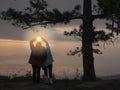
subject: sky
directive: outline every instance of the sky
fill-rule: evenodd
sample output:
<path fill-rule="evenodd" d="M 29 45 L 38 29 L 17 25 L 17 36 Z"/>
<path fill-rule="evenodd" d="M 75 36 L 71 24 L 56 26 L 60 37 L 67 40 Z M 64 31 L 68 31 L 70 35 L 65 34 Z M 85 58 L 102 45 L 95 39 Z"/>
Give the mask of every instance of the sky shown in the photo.
<path fill-rule="evenodd" d="M 34 34 L 35 36 L 41 34 L 45 36 L 49 43 L 50 44 L 52 53 L 55 60 L 55 68 L 54 72 L 59 73 L 62 71 L 62 73 L 67 70 L 66 67 L 72 67 L 70 68 L 73 72 L 74 69 L 74 71 L 82 65 L 76 65 L 76 63 L 80 63 L 81 62 L 78 57 L 69 57 L 66 55 L 68 51 L 72 48 L 74 48 L 74 45 L 79 45 L 79 43 L 74 41 L 74 40 L 64 36 L 63 32 L 66 30 L 71 30 L 76 27 L 77 29 L 79 26 L 78 22 L 79 23 L 81 23 L 81 21 L 73 22 L 67 25 L 63 25 L 59 24 L 55 26 L 53 24 L 52 26 L 50 25 L 45 28 L 40 26 L 31 28 L 27 30 L 24 30 L 20 28 L 12 26 L 10 22 L 6 21 L 0 20 L 0 52 L 0 62 L 1 60 L 0 67 L 0 74 L 5 74 L 10 75 L 11 73 L 22 72 L 27 71 L 31 69 L 29 63 L 28 65 L 28 61 L 30 53 L 29 40 L 33 38 Z M 79 4 L 79 0 L 69 0 L 69 6 L 67 0 L 48 0 L 49 7 L 50 11 L 52 8 L 57 7 L 62 11 L 67 10 L 71 10 L 78 2 Z M 17 10 L 21 10 L 28 5 L 29 5 L 27 1 L 29 0 L 0 0 L 0 11 L 5 10 L 10 7 L 16 8 Z M 72 63 L 67 63 L 67 62 L 71 62 Z M 71 43 L 76 42 L 73 44 Z M 68 47 L 65 49 L 63 48 Z M 65 7 L 68 6 L 67 8 Z M 73 66 L 73 69 L 71 69 L 72 68 Z M 57 44 L 56 42 L 57 40 Z M 36 32 L 37 31 L 39 32 Z M 70 42 L 71 41 L 73 42 Z M 64 58 L 61 58 L 62 57 Z M 76 62 L 73 62 L 74 61 Z M 60 67 L 62 68 L 59 68 Z"/>
<path fill-rule="evenodd" d="M 10 21 L 6 21 L 0 20 L 0 38 L 3 39 L 12 39 L 21 40 L 32 39 L 27 35 L 32 32 L 33 34 L 33 30 L 36 30 L 36 26 L 35 28 L 31 28 L 28 30 L 23 30 L 22 28 L 18 27 L 16 27 L 12 26 Z M 39 31 L 44 31 L 41 33 L 50 33 L 52 37 L 53 35 L 54 37 L 55 38 L 51 37 L 52 39 L 63 40 L 69 40 L 69 39 L 63 36 L 63 32 L 66 30 L 72 30 L 74 28 L 79 28 L 79 25 L 83 22 L 80 20 L 73 20 L 75 21 L 70 21 L 72 22 L 66 25 L 63 24 L 51 25 L 45 28 L 44 28 L 40 26 L 37 27 L 38 32 Z M 69 4 L 68 5 L 68 0 L 47 0 L 48 5 L 48 9 L 51 10 L 54 8 L 58 8 L 61 11 L 71 10 L 75 7 L 74 6 L 79 4 L 82 8 L 83 0 L 69 0 Z M 6 10 L 6 9 L 10 7 L 12 8 L 16 8 L 16 10 L 25 10 L 23 9 L 27 6 L 29 6 L 29 0 L 0 0 L 0 11 Z M 96 21 L 95 25 L 99 27 L 104 28 L 105 26 L 103 22 L 105 22 L 101 20 L 99 21 L 100 22 Z M 96 0 L 93 0 L 93 4 L 95 1 Z M 50 37 L 51 36 L 47 37 L 50 38 Z M 81 12 L 82 14 L 82 11 Z"/>
<path fill-rule="evenodd" d="M 0 20 L 0 67 L 0 73 L 2 70 L 6 73 L 9 73 L 8 67 L 9 68 L 11 73 L 11 68 L 15 73 L 14 69 L 19 70 L 21 69 L 25 69 L 25 67 L 28 71 L 30 68 L 31 67 L 27 64 L 27 60 L 29 57 L 30 51 L 29 44 L 29 40 L 33 38 L 33 37 L 37 35 L 41 35 L 45 36 L 49 43 L 50 44 L 53 55 L 56 61 L 55 62 L 55 67 L 57 68 L 54 68 L 56 73 L 60 72 L 62 69 L 62 73 L 65 74 L 67 70 L 67 69 L 73 68 L 72 70 L 76 71 L 76 68 L 79 68 L 81 73 L 82 73 L 82 57 L 73 56 L 75 57 L 67 56 L 66 54 L 70 49 L 74 49 L 75 47 L 73 46 L 81 46 L 81 42 L 76 41 L 75 39 L 64 36 L 63 32 L 67 30 L 67 31 L 72 30 L 75 28 L 79 28 L 79 25 L 83 22 L 80 20 L 71 21 L 71 23 L 66 25 L 60 24 L 54 25 L 50 25 L 45 28 L 40 26 L 35 27 L 24 30 L 21 28 L 12 26 L 11 23 L 11 22 Z M 104 54 L 102 55 L 94 55 L 95 57 L 95 66 L 98 77 L 100 74 L 101 76 L 108 75 L 120 74 L 118 68 L 120 68 L 120 64 L 119 57 L 120 59 L 119 52 L 119 48 L 120 44 L 117 42 L 116 41 L 115 45 L 107 44 L 109 45 L 105 48 L 101 47 L 101 51 L 102 50 Z M 81 4 L 82 6 L 83 0 L 69 0 L 69 3 L 68 0 L 47 0 L 49 7 L 50 10 L 57 7 L 59 9 L 62 11 L 68 10 L 72 10 L 73 9 L 75 5 Z M 0 11 L 6 10 L 7 8 L 12 7 L 18 9 L 16 10 L 21 10 L 25 8 L 25 7 L 29 5 L 28 0 L 0 0 Z M 95 20 L 94 25 L 99 29 L 105 29 L 105 20 Z M 93 0 L 93 3 L 97 2 L 95 1 L 97 0 Z M 18 69 L 16 69 L 16 66 L 19 66 Z"/>
<path fill-rule="evenodd" d="M 12 26 L 10 22 L 0 20 L 0 38 L 13 39 L 19 39 L 17 40 L 21 39 L 19 40 L 24 39 L 22 40 L 27 39 L 23 36 L 27 36 L 25 34 L 30 32 L 28 30 L 24 30 L 21 28 L 17 27 L 17 28 L 13 26 Z M 16 8 L 18 10 L 22 10 L 27 6 L 29 6 L 28 1 L 30 0 L 1 0 L 0 3 L 0 11 L 5 10 L 10 7 Z M 69 10 L 75 6 L 73 5 L 75 5 L 80 1 L 78 0 L 77 0 L 73 1 L 75 0 L 70 0 L 69 5 L 67 3 L 69 2 L 66 0 L 58 0 L 60 1 L 56 0 L 48 0 L 49 8 L 47 9 L 53 9 L 51 8 L 58 7 L 61 11 L 65 10 Z M 57 26 L 53 26 L 49 27 L 43 29 L 50 29 L 52 28 L 50 27 L 55 27 L 51 29 L 53 29 L 55 30 L 51 30 L 52 32 L 50 33 L 55 32 L 56 28 L 57 30 L 59 25 L 58 26 L 56 25 Z M 76 24 L 73 25 L 71 24 L 74 28 L 76 25 Z M 66 26 L 64 25 L 60 25 L 64 27 Z M 39 28 L 40 29 L 41 29 L 40 25 Z M 65 7 L 68 6 L 67 8 Z M 57 34 L 56 36 L 58 36 Z M 78 27 L 78 24 L 77 25 Z"/>

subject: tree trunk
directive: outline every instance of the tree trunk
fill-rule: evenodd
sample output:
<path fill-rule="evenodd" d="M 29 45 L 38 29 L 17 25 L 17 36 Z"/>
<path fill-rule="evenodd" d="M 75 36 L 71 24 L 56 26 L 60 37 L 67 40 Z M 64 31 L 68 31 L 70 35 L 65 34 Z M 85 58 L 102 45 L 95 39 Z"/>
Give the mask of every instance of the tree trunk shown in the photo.
<path fill-rule="evenodd" d="M 93 36 L 92 29 L 93 25 L 92 21 L 93 23 L 92 17 L 91 2 L 92 4 L 91 0 L 84 0 L 83 16 L 83 33 L 82 40 L 83 38 L 82 42 L 83 56 L 83 80 L 90 81 L 96 80 L 96 77 L 94 67 L 94 60 L 93 51 L 92 44 Z"/>

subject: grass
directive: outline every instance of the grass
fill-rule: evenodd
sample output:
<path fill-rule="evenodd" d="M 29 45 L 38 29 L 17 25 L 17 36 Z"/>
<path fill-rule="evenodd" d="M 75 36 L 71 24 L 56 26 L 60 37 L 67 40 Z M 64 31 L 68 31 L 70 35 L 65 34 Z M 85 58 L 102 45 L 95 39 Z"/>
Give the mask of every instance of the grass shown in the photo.
<path fill-rule="evenodd" d="M 0 90 L 120 90 L 120 79 L 106 80 L 99 79 L 95 81 L 91 82 L 86 82 L 81 80 L 81 76 L 79 72 L 79 69 L 76 69 L 75 77 L 73 79 L 69 79 L 66 74 L 65 72 L 64 77 L 65 78 L 59 79 L 55 79 L 55 81 L 53 85 L 47 85 L 43 83 L 42 78 L 40 83 L 33 83 L 32 80 L 32 76 L 30 71 L 27 71 L 25 75 L 23 76 L 18 76 L 18 74 L 14 74 L 11 76 L 2 76 L 1 74 L 0 79 Z"/>
<path fill-rule="evenodd" d="M 73 80 L 65 79 L 58 79 L 54 81 L 56 82 L 52 85 L 47 85 L 43 84 L 42 79 L 40 83 L 33 83 L 32 81 L 32 77 L 30 76 L 22 76 L 11 78 L 7 76 L 0 76 L 0 90 L 120 90 L 120 79 L 110 80 L 102 80 L 91 82 L 84 82 L 78 79 L 71 79 Z"/>
<path fill-rule="evenodd" d="M 73 90 L 76 84 L 81 83 L 81 81 L 79 80 L 72 80 L 64 79 L 56 80 L 54 84 L 55 85 L 47 85 L 43 84 L 42 79 L 40 83 L 34 83 L 32 82 L 32 78 L 31 76 L 29 77 L 24 76 L 11 78 L 6 76 L 0 76 L 0 90 L 48 90 L 49 87 L 49 90 L 69 90 L 69 89 Z"/>

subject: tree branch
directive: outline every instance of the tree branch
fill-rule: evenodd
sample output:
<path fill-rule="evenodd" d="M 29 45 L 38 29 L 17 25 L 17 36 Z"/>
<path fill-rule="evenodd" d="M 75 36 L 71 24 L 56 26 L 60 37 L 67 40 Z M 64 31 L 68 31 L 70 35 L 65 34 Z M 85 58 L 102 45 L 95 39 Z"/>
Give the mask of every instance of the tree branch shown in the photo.
<path fill-rule="evenodd" d="M 102 14 L 100 15 L 92 15 L 93 20 L 96 19 L 104 19 L 106 17 Z"/>

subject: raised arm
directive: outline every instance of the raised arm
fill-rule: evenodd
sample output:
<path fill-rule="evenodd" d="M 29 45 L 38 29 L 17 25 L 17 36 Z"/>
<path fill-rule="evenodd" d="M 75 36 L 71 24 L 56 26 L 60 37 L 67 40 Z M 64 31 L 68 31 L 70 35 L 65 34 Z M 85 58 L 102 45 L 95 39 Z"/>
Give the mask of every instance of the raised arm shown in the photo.
<path fill-rule="evenodd" d="M 46 44 L 46 46 L 50 46 L 49 45 L 46 39 L 42 37 L 42 39 Z"/>
<path fill-rule="evenodd" d="M 33 40 L 30 40 L 30 47 L 32 51 L 34 47 L 33 41 L 34 43 L 35 39 L 31 39 Z"/>

